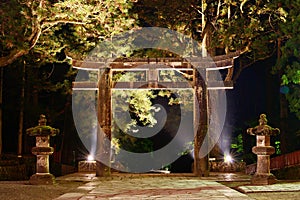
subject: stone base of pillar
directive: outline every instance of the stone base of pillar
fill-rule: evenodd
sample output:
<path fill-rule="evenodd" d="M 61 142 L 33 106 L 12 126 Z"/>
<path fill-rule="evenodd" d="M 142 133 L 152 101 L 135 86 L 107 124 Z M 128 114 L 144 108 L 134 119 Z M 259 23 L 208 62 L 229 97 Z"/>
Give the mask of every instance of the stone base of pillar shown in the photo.
<path fill-rule="evenodd" d="M 268 185 L 275 184 L 277 181 L 276 177 L 272 174 L 271 173 L 267 174 L 259 174 L 255 173 L 252 178 L 251 180 L 251 184 L 256 185 Z"/>
<path fill-rule="evenodd" d="M 101 177 L 110 177 L 111 175 L 111 168 L 102 163 L 98 161 L 96 161 L 96 176 Z"/>
<path fill-rule="evenodd" d="M 200 173 L 202 174 L 199 176 L 204 177 L 209 177 L 209 172 L 210 171 L 206 170 Z"/>
<path fill-rule="evenodd" d="M 35 174 L 30 177 L 29 183 L 33 185 L 51 185 L 55 184 L 55 178 L 52 174 L 48 173 L 50 174 Z"/>

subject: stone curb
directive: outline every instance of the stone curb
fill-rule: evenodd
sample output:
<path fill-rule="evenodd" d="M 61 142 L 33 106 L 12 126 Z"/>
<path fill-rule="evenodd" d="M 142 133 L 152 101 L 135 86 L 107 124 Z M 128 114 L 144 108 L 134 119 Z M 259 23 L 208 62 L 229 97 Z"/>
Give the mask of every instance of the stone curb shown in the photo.
<path fill-rule="evenodd" d="M 260 186 L 241 186 L 237 187 L 237 190 L 243 193 L 253 193 L 270 192 L 299 192 L 300 190 L 300 182 L 294 182 L 292 183 L 286 183 L 270 185 Z"/>

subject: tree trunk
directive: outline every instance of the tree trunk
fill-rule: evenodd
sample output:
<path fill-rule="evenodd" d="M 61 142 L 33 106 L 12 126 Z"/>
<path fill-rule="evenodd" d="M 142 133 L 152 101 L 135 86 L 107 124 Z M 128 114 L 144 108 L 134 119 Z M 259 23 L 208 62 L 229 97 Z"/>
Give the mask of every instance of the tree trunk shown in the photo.
<path fill-rule="evenodd" d="M 3 100 L 2 96 L 3 92 L 3 68 L 0 68 L 0 159 L 1 157 L 3 148 L 2 143 L 2 134 L 3 136 L 2 131 L 3 128 L 2 123 L 2 107 L 3 101 L 1 100 Z"/>
<path fill-rule="evenodd" d="M 7 66 L 11 64 L 19 58 L 28 53 L 28 50 L 15 50 L 17 51 L 12 51 L 8 56 L 0 57 L 0 68 L 3 67 Z"/>
<path fill-rule="evenodd" d="M 22 149 L 23 131 L 24 113 L 24 108 L 25 90 L 25 76 L 26 64 L 24 60 L 22 75 L 21 96 L 20 94 L 20 108 L 19 123 L 18 140 L 18 148 L 17 153 L 18 157 L 22 157 Z"/>
<path fill-rule="evenodd" d="M 287 145 L 286 134 L 288 119 L 288 104 L 286 99 L 285 94 L 280 94 L 280 146 L 281 152 L 282 154 L 287 153 Z M 277 59 L 279 60 L 281 57 L 281 40 L 282 39 L 278 38 L 277 43 Z M 279 79 L 280 81 L 282 74 L 282 72 L 278 72 Z"/>
<path fill-rule="evenodd" d="M 284 154 L 288 152 L 287 134 L 286 136 L 287 133 L 286 130 L 287 130 L 288 116 L 288 104 L 286 98 L 284 94 L 280 94 L 280 145 L 281 153 Z"/>

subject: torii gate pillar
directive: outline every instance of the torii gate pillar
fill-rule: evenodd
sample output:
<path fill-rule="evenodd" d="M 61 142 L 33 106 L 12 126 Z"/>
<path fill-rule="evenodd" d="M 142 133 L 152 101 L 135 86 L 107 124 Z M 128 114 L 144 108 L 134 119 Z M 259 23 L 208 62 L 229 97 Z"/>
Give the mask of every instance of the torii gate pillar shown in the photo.
<path fill-rule="evenodd" d="M 194 163 L 193 170 L 195 175 L 201 177 L 205 177 L 209 176 L 209 170 L 208 155 L 205 156 L 200 158 L 201 154 L 200 153 L 200 148 L 205 142 L 204 140 L 208 130 L 208 96 L 207 92 L 208 92 L 205 80 L 203 80 L 203 76 L 201 79 L 201 76 L 198 70 L 194 69 L 194 91 L 195 93 L 194 98 L 194 128 L 195 134 L 194 132 L 195 137 L 194 144 Z M 203 69 L 201 74 L 206 76 L 206 72 Z M 200 112 L 196 111 L 200 108 Z M 198 102 L 198 105 L 195 103 L 196 102 Z"/>
<path fill-rule="evenodd" d="M 96 166 L 96 175 L 101 177 L 106 176 L 110 176 L 111 170 L 110 165 L 111 135 L 111 93 L 111 72 L 110 68 L 105 68 L 99 71 L 99 77 L 98 88 L 98 121 L 100 125 L 100 130 L 98 130 L 97 138 L 98 144 L 97 153 L 97 157 L 101 158 L 101 162 L 97 161 Z M 108 166 L 104 164 L 104 163 L 108 164 Z"/>

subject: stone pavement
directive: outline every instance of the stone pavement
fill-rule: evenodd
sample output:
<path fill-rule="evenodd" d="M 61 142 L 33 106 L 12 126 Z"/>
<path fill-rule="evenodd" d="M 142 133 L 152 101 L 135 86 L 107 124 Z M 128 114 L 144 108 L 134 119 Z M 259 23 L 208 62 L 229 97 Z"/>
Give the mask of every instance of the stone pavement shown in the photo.
<path fill-rule="evenodd" d="M 95 177 L 95 174 L 76 173 L 60 177 L 56 180 L 73 181 L 78 181 L 86 183 L 76 188 L 76 192 L 63 194 L 55 200 L 85 200 L 94 199 L 131 200 L 173 199 L 196 200 L 224 200 L 228 199 L 235 200 L 244 200 L 257 199 L 262 200 L 277 199 L 300 199 L 300 181 L 289 182 L 281 181 L 273 185 L 257 186 L 250 185 L 250 176 L 242 174 L 228 173 L 210 173 L 210 177 L 199 178 L 191 175 L 193 174 L 172 174 L 168 175 L 154 174 L 115 174 L 110 177 Z M 236 182 L 239 186 L 235 186 L 236 190 L 230 188 L 226 186 Z M 220 182 L 229 184 L 223 185 Z"/>
<path fill-rule="evenodd" d="M 237 187 L 238 190 L 244 193 L 255 193 L 274 192 L 300 192 L 300 183 L 298 180 L 297 182 L 285 183 L 279 183 L 281 182 L 272 185 L 258 186 L 251 185 L 245 186 L 241 186 Z"/>
<path fill-rule="evenodd" d="M 226 199 L 237 200 L 242 200 L 253 199 L 246 195 L 223 185 L 217 182 L 213 179 L 219 179 L 220 177 L 199 178 L 188 175 L 168 176 L 151 174 L 141 175 L 132 175 L 124 174 L 105 178 L 103 177 L 95 177 L 91 174 L 75 174 L 59 178 L 72 181 L 87 181 L 87 183 L 77 188 L 78 192 L 74 193 L 67 193 L 57 198 L 56 200 L 69 200 L 108 199 L 115 200 L 120 199 L 125 200 L 130 199 L 134 200 L 139 199 L 143 200 L 158 199 L 173 199 L 222 200 Z M 223 180 L 230 179 L 235 175 L 231 176 L 227 174 L 220 178 Z"/>

